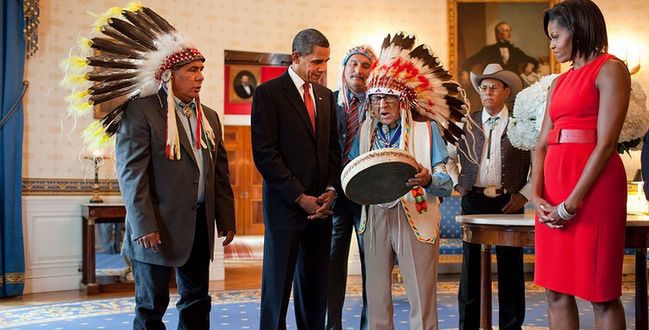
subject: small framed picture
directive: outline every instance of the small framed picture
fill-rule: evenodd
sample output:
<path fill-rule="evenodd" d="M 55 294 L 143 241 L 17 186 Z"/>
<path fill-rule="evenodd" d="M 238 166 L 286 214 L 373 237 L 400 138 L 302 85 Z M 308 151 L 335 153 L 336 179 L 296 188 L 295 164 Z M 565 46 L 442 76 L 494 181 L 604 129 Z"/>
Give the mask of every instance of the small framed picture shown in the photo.
<path fill-rule="evenodd" d="M 236 65 L 230 65 L 229 78 L 230 86 L 229 101 L 236 103 L 251 103 L 254 90 L 260 82 L 260 66 Z"/>

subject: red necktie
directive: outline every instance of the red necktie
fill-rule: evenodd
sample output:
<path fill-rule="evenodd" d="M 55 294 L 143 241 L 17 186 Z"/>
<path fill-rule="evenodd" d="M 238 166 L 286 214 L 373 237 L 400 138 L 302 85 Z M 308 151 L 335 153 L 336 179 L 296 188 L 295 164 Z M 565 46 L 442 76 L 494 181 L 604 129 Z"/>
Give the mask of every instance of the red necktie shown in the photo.
<path fill-rule="evenodd" d="M 344 149 L 344 157 L 343 162 L 346 164 L 350 150 L 358 130 L 359 125 L 358 108 L 358 104 L 357 97 L 353 96 L 346 111 L 346 137 Z"/>
<path fill-rule="evenodd" d="M 310 86 L 308 82 L 303 85 L 304 89 L 304 100 L 307 111 L 312 125 L 313 132 L 315 133 L 316 131 L 316 113 L 314 103 L 311 96 L 309 92 Z"/>

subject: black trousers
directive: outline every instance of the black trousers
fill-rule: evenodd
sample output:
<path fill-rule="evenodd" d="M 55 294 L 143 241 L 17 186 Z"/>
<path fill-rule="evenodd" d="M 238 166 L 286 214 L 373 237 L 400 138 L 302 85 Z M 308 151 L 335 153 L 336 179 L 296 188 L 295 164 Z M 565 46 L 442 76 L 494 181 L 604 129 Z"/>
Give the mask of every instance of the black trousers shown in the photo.
<path fill-rule="evenodd" d="M 260 329 L 267 330 L 286 329 L 286 316 L 292 286 L 293 290 L 296 324 L 298 329 L 321 330 L 325 328 L 325 318 L 327 299 L 327 286 L 329 254 L 331 242 L 332 224 L 331 219 L 325 220 L 309 220 L 305 229 L 298 231 L 289 231 L 277 230 L 266 227 L 264 234 L 264 245 L 260 321 Z"/>
<path fill-rule="evenodd" d="M 337 200 L 332 219 L 333 227 L 331 241 L 331 248 L 329 260 L 328 288 L 327 293 L 327 314 L 326 329 L 331 330 L 342 330 L 342 318 L 346 289 L 348 270 L 348 259 L 352 237 L 355 236 L 358 242 L 362 275 L 362 298 L 363 302 L 361 312 L 359 329 L 364 330 L 368 329 L 367 318 L 366 275 L 364 264 L 364 258 L 363 235 L 356 234 L 360 226 L 361 206 L 350 201 L 343 196 L 339 196 Z"/>
<path fill-rule="evenodd" d="M 521 329 L 525 314 L 525 303 L 523 257 L 523 248 L 496 246 L 498 282 L 499 329 Z M 471 330 L 479 329 L 480 315 L 480 282 L 481 270 L 480 245 L 464 242 L 462 267 L 458 297 L 459 317 L 459 329 Z M 510 201 L 510 194 L 502 195 L 496 198 L 490 198 L 478 193 L 470 192 L 462 198 L 462 214 L 502 214 L 501 208 Z M 522 208 L 519 213 L 523 212 Z"/>
<path fill-rule="evenodd" d="M 189 258 L 185 264 L 176 268 L 176 281 L 180 298 L 176 304 L 179 314 L 178 329 L 210 329 L 210 321 L 211 299 L 208 292 L 209 286 L 209 271 L 210 255 L 205 211 L 205 207 L 201 206 L 197 213 L 194 240 Z M 136 261 L 132 259 L 132 264 L 136 293 L 135 297 L 136 303 L 133 329 L 166 329 L 162 319 L 169 303 L 169 284 L 173 268 Z"/>

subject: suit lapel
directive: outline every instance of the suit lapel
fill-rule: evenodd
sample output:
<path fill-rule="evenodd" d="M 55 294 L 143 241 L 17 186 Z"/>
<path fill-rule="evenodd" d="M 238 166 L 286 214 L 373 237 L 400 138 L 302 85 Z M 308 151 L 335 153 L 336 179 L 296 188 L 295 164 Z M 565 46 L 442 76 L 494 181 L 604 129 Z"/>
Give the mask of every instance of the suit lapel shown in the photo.
<path fill-rule="evenodd" d="M 314 94 L 316 109 L 316 130 L 317 138 L 319 139 L 324 135 L 320 134 L 326 129 L 328 129 L 329 118 L 330 114 L 327 106 L 329 102 L 325 102 L 320 89 L 319 85 L 317 89 L 314 84 Z"/>
<path fill-rule="evenodd" d="M 289 102 L 293 108 L 298 114 L 302 120 L 307 129 L 310 133 L 311 137 L 315 140 L 315 136 L 313 131 L 312 126 L 306 107 L 302 98 L 293 81 L 289 75 L 287 71 L 282 77 L 283 83 L 283 87 L 286 91 L 287 98 Z M 318 111 L 317 102 L 316 100 L 316 112 Z"/>

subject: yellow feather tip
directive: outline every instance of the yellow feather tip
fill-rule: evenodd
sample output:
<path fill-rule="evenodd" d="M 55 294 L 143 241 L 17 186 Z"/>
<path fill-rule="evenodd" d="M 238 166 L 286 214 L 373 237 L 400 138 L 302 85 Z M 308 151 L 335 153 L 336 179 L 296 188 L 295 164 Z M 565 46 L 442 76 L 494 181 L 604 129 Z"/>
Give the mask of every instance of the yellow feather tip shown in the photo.
<path fill-rule="evenodd" d="M 111 145 L 111 138 L 106 134 L 103 126 L 100 121 L 96 120 L 89 124 L 87 128 L 83 130 L 81 134 L 84 141 L 84 144 L 88 150 L 100 150 L 105 148 Z"/>
<path fill-rule="evenodd" d="M 124 10 L 134 12 L 141 10 L 144 7 L 141 1 L 135 1 L 133 2 L 128 3 L 126 7 L 124 7 Z"/>
<path fill-rule="evenodd" d="M 85 74 L 67 74 L 63 79 L 61 82 L 61 86 L 62 86 L 68 89 L 79 89 L 79 87 L 86 85 L 88 82 L 87 75 Z"/>
<path fill-rule="evenodd" d="M 81 101 L 79 102 L 75 102 L 70 104 L 67 110 L 69 116 L 76 118 L 85 117 L 88 113 L 92 113 L 94 109 L 94 106 L 92 102 L 86 101 Z"/>
<path fill-rule="evenodd" d="M 67 71 L 78 72 L 80 72 L 86 69 L 87 65 L 88 62 L 86 58 L 78 56 L 72 56 L 68 58 L 63 60 L 60 64 L 61 68 Z"/>
<path fill-rule="evenodd" d="M 76 91 L 65 97 L 66 101 L 71 103 L 80 102 L 84 100 L 89 94 L 90 96 L 90 92 L 89 90 L 85 90 L 83 91 Z"/>
<path fill-rule="evenodd" d="M 97 15 L 92 13 L 90 14 L 98 18 L 96 19 L 95 23 L 91 26 L 93 26 L 93 30 L 100 33 L 103 26 L 108 24 L 109 20 L 114 17 L 118 17 L 121 16 L 122 8 L 120 7 L 112 7 L 105 12 L 99 15 Z"/>

